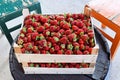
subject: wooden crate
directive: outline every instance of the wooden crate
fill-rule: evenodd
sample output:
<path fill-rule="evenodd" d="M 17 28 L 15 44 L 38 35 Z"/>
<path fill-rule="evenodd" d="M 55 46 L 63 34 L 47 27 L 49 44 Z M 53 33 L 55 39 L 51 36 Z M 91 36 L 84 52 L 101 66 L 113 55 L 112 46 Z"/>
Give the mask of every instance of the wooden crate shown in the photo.
<path fill-rule="evenodd" d="M 19 47 L 15 42 L 14 47 L 15 54 L 20 64 L 21 62 L 23 67 L 23 68 L 25 72 L 25 74 L 93 74 L 95 67 L 96 60 L 98 55 L 98 50 L 99 48 L 97 44 L 95 46 L 92 50 L 92 54 L 90 55 L 64 55 L 48 54 L 25 54 L 21 53 L 20 47 Z M 36 63 L 60 63 L 64 62 L 69 63 L 90 63 L 90 64 L 89 68 L 50 68 L 34 67 L 29 67 L 28 64 L 29 62 Z"/>

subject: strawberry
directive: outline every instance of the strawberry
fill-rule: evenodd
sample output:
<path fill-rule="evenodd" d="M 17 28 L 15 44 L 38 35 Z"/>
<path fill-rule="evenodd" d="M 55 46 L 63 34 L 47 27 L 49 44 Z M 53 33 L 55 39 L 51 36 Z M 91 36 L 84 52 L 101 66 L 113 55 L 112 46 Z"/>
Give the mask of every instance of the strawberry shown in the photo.
<path fill-rule="evenodd" d="M 72 30 L 77 31 L 79 28 L 75 25 L 73 25 L 72 28 Z"/>
<path fill-rule="evenodd" d="M 70 55 L 73 53 L 72 50 L 67 50 L 65 53 L 65 54 Z"/>
<path fill-rule="evenodd" d="M 92 52 L 92 48 L 90 47 L 89 46 L 88 50 L 91 55 Z"/>
<path fill-rule="evenodd" d="M 77 19 L 78 17 L 78 15 L 76 14 L 72 14 L 72 18 L 74 19 Z"/>
<path fill-rule="evenodd" d="M 50 26 L 50 28 L 49 28 L 51 32 L 54 32 L 56 30 L 56 26 Z"/>
<path fill-rule="evenodd" d="M 68 39 L 66 38 L 68 37 L 64 37 L 60 38 L 60 43 L 65 44 L 66 44 Z"/>
<path fill-rule="evenodd" d="M 57 53 L 58 54 L 63 54 L 63 51 L 62 50 L 58 50 Z"/>
<path fill-rule="evenodd" d="M 45 67 L 45 63 L 40 63 L 40 67 Z"/>
<path fill-rule="evenodd" d="M 50 47 L 50 54 L 54 54 L 55 52 L 54 53 L 55 50 L 53 46 L 51 49 Z"/>
<path fill-rule="evenodd" d="M 56 52 L 57 51 L 61 49 L 60 48 L 57 44 L 54 48 Z"/>
<path fill-rule="evenodd" d="M 50 28 L 50 24 L 48 23 L 44 23 L 44 25 L 45 29 L 49 29 Z"/>
<path fill-rule="evenodd" d="M 70 50 L 74 49 L 73 48 L 73 45 L 71 43 L 67 45 L 67 49 Z"/>
<path fill-rule="evenodd" d="M 84 35 L 84 30 L 82 29 L 78 29 L 77 34 L 81 36 Z"/>
<path fill-rule="evenodd" d="M 83 22 L 79 20 L 79 22 L 78 20 L 76 25 L 80 28 L 83 28 L 84 24 Z"/>
<path fill-rule="evenodd" d="M 84 54 L 79 50 L 78 51 L 77 49 L 76 54 L 80 55 Z"/>
<path fill-rule="evenodd" d="M 70 34 L 68 36 L 69 41 L 71 41 L 72 42 L 77 40 L 77 35 L 74 33 Z"/>
<path fill-rule="evenodd" d="M 33 46 L 33 44 L 29 42 L 29 43 L 26 44 L 25 49 L 28 50 L 32 50 Z"/>
<path fill-rule="evenodd" d="M 28 35 L 27 37 L 27 41 L 30 42 L 32 41 L 32 39 L 31 35 Z"/>
<path fill-rule="evenodd" d="M 90 38 L 93 38 L 94 36 L 93 32 L 89 32 L 88 35 Z"/>
<path fill-rule="evenodd" d="M 75 66 L 76 68 L 80 68 L 80 64 L 78 62 Z"/>
<path fill-rule="evenodd" d="M 84 44 L 80 44 L 80 50 L 84 50 L 85 48 Z"/>
<path fill-rule="evenodd" d="M 27 30 L 27 33 L 31 33 L 35 30 L 34 29 L 33 27 L 29 27 Z"/>
<path fill-rule="evenodd" d="M 42 53 L 40 54 L 46 54 L 46 51 L 44 50 L 39 51 Z"/>
<path fill-rule="evenodd" d="M 82 40 L 84 41 L 88 41 L 89 38 L 87 34 L 85 34 L 81 36 Z"/>
<path fill-rule="evenodd" d="M 33 50 L 34 53 L 39 53 L 39 51 L 38 46 L 33 46 L 32 50 Z"/>
<path fill-rule="evenodd" d="M 84 20 L 84 14 L 78 14 L 78 18 L 82 20 Z"/>
<path fill-rule="evenodd" d="M 42 33 L 44 31 L 45 27 L 44 26 L 40 26 L 38 27 L 37 28 L 37 32 Z"/>
<path fill-rule="evenodd" d="M 78 20 L 77 22 L 77 20 L 74 20 L 70 23 L 73 25 L 77 25 Z"/>
<path fill-rule="evenodd" d="M 34 21 L 39 22 L 40 21 L 41 15 L 37 14 L 33 14 L 32 17 L 36 20 Z"/>
<path fill-rule="evenodd" d="M 33 22 L 32 25 L 35 29 L 36 28 L 41 24 L 37 22 Z"/>
<path fill-rule="evenodd" d="M 47 45 L 47 41 L 45 40 L 40 40 L 39 42 L 39 46 L 44 47 L 48 46 Z"/>
<path fill-rule="evenodd" d="M 59 32 L 62 36 L 63 35 L 65 31 L 64 29 L 60 29 Z"/>
<path fill-rule="evenodd" d="M 72 31 L 70 29 L 65 31 L 65 35 L 68 35 L 72 33 Z"/>
<path fill-rule="evenodd" d="M 56 19 L 57 21 L 61 21 L 65 19 L 64 16 L 57 16 Z"/>
<path fill-rule="evenodd" d="M 71 29 L 69 28 L 71 27 L 70 23 L 66 23 L 61 27 L 65 30 Z"/>
<path fill-rule="evenodd" d="M 32 36 L 32 40 L 35 40 L 33 41 L 37 40 L 38 36 L 39 36 L 38 32 L 34 32 L 30 35 Z"/>
<path fill-rule="evenodd" d="M 53 25 L 57 25 L 58 24 L 57 20 L 50 20 L 50 24 Z"/>
<path fill-rule="evenodd" d="M 82 53 L 85 55 L 89 54 L 89 51 L 86 50 Z"/>
<path fill-rule="evenodd" d="M 88 68 L 89 66 L 90 65 L 86 63 L 82 63 L 81 66 L 84 68 Z"/>
<path fill-rule="evenodd" d="M 21 48 L 21 52 L 24 53 L 25 53 L 25 48 Z"/>
<path fill-rule="evenodd" d="M 79 43 L 75 42 L 73 44 L 75 50 L 79 50 L 79 45 L 80 47 Z"/>
<path fill-rule="evenodd" d="M 32 17 L 32 15 L 27 15 L 25 18 L 25 20 L 31 19 Z"/>
<path fill-rule="evenodd" d="M 60 30 L 60 26 L 56 26 L 55 31 L 56 32 L 58 32 Z"/>
<path fill-rule="evenodd" d="M 48 30 L 44 30 L 43 33 L 44 36 L 46 37 L 50 36 L 50 31 Z"/>
<path fill-rule="evenodd" d="M 84 42 L 80 37 L 79 42 L 79 44 L 84 44 Z"/>
<path fill-rule="evenodd" d="M 48 18 L 44 16 L 41 16 L 41 22 L 44 23 L 48 22 Z"/>
<path fill-rule="evenodd" d="M 27 25 L 31 25 L 32 23 L 32 19 L 28 19 L 24 21 L 24 24 Z"/>
<path fill-rule="evenodd" d="M 24 37 L 23 39 L 24 43 L 27 43 L 28 39 L 27 41 L 27 37 Z"/>

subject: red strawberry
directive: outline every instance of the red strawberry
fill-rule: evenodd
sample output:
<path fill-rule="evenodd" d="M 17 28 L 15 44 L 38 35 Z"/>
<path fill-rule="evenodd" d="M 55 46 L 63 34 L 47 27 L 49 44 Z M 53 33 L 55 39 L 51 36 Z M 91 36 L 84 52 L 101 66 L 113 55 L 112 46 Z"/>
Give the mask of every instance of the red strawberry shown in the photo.
<path fill-rule="evenodd" d="M 70 34 L 68 36 L 69 41 L 72 41 L 70 42 L 75 41 L 77 40 L 77 35 L 74 33 Z"/>
<path fill-rule="evenodd" d="M 27 37 L 24 37 L 23 39 L 25 44 L 26 42 L 27 44 L 28 39 L 27 41 Z"/>
<path fill-rule="evenodd" d="M 25 53 L 25 48 L 21 48 L 21 52 L 24 53 Z"/>
<path fill-rule="evenodd" d="M 55 42 L 56 44 L 59 40 L 59 38 L 55 37 L 52 38 L 56 41 Z"/>
<path fill-rule="evenodd" d="M 54 53 L 55 50 L 53 46 L 51 49 L 50 47 L 50 54 L 54 54 L 55 52 Z"/>
<path fill-rule="evenodd" d="M 81 66 L 84 68 L 88 68 L 89 66 L 90 65 L 86 63 L 82 63 Z"/>
<path fill-rule="evenodd" d="M 84 44 L 84 41 L 81 39 L 79 39 L 79 44 Z"/>
<path fill-rule="evenodd" d="M 39 53 L 39 51 L 38 46 L 33 46 L 33 49 L 32 49 L 34 53 Z"/>
<path fill-rule="evenodd" d="M 46 54 L 46 50 L 41 50 L 41 52 L 40 50 L 41 54 Z"/>
<path fill-rule="evenodd" d="M 63 54 L 63 51 L 62 50 L 58 50 L 57 53 L 58 54 Z"/>
<path fill-rule="evenodd" d="M 44 25 L 45 29 L 49 29 L 50 28 L 50 24 L 48 23 L 44 23 Z"/>
<path fill-rule="evenodd" d="M 89 51 L 86 50 L 82 53 L 85 55 L 89 54 Z"/>
<path fill-rule="evenodd" d="M 33 46 L 33 44 L 29 42 L 29 43 L 26 44 L 25 47 L 26 50 L 32 50 Z"/>
<path fill-rule="evenodd" d="M 45 67 L 45 63 L 40 63 L 40 67 Z"/>
<path fill-rule="evenodd" d="M 65 31 L 65 35 L 68 35 L 72 33 L 72 31 L 70 29 Z"/>
<path fill-rule="evenodd" d="M 57 16 L 56 19 L 57 21 L 61 21 L 65 19 L 64 16 Z"/>
<path fill-rule="evenodd" d="M 51 42 L 47 42 L 48 47 L 51 48 L 52 47 L 52 43 Z"/>
<path fill-rule="evenodd" d="M 83 41 L 87 41 L 89 38 L 87 34 L 82 35 L 81 37 Z"/>
<path fill-rule="evenodd" d="M 71 26 L 70 23 L 66 23 L 61 27 L 66 30 L 70 29 Z"/>
<path fill-rule="evenodd" d="M 81 36 L 84 35 L 84 30 L 82 29 L 78 29 L 77 34 Z"/>
<path fill-rule="evenodd" d="M 64 29 L 60 29 L 59 32 L 62 36 L 63 35 L 65 31 Z"/>
<path fill-rule="evenodd" d="M 42 47 L 46 47 L 47 45 L 47 41 L 45 40 L 40 40 L 39 42 L 39 46 Z"/>
<path fill-rule="evenodd" d="M 92 52 L 92 48 L 90 47 L 89 46 L 88 50 L 91 55 Z"/>
<path fill-rule="evenodd" d="M 69 50 L 65 51 L 65 54 L 70 55 L 73 53 L 72 50 Z"/>
<path fill-rule="evenodd" d="M 56 30 L 56 26 L 50 26 L 50 28 L 49 28 L 51 32 L 54 32 Z"/>
<path fill-rule="evenodd" d="M 46 37 L 50 36 L 50 31 L 48 30 L 44 30 L 43 33 L 44 36 Z"/>
<path fill-rule="evenodd" d="M 79 22 L 78 20 L 76 25 L 80 28 L 83 28 L 84 24 L 83 22 L 79 20 Z"/>
<path fill-rule="evenodd" d="M 25 20 L 33 18 L 32 17 L 32 15 L 27 15 L 25 18 Z"/>
<path fill-rule="evenodd" d="M 80 55 L 84 54 L 79 50 L 78 51 L 77 49 L 76 54 Z"/>
<path fill-rule="evenodd" d="M 57 51 L 61 49 L 60 48 L 57 44 L 54 48 L 56 52 Z"/>
<path fill-rule="evenodd" d="M 55 30 L 57 33 L 60 29 L 60 26 L 56 26 Z"/>
<path fill-rule="evenodd" d="M 65 44 L 66 44 L 68 39 L 66 38 L 68 37 L 63 37 L 60 39 L 60 43 Z"/>
<path fill-rule="evenodd" d="M 75 42 L 73 44 L 75 50 L 79 50 L 79 45 L 80 47 L 79 43 Z"/>
<path fill-rule="evenodd" d="M 77 22 L 77 20 L 73 20 L 71 24 L 73 25 L 77 25 L 78 20 Z"/>
<path fill-rule="evenodd" d="M 27 41 L 30 42 L 32 41 L 32 39 L 31 35 L 28 35 L 27 37 Z"/>
<path fill-rule="evenodd" d="M 84 50 L 85 48 L 84 44 L 80 44 L 80 50 Z"/>
<path fill-rule="evenodd" d="M 44 16 L 41 16 L 41 22 L 44 23 L 48 22 L 48 18 Z"/>
<path fill-rule="evenodd" d="M 34 32 L 30 35 L 32 36 L 32 40 L 35 40 L 33 41 L 37 40 L 38 36 L 39 36 L 38 32 Z"/>
<path fill-rule="evenodd" d="M 42 33 L 44 31 L 45 27 L 44 26 L 40 26 L 38 27 L 37 28 L 37 32 Z"/>
<path fill-rule="evenodd" d="M 35 30 L 34 29 L 33 27 L 29 27 L 27 30 L 27 33 L 31 33 Z"/>
<path fill-rule="evenodd" d="M 78 62 L 75 66 L 76 68 L 80 68 L 80 64 Z"/>
<path fill-rule="evenodd" d="M 78 14 L 78 18 L 82 20 L 84 20 L 84 14 Z"/>
<path fill-rule="evenodd" d="M 79 28 L 75 25 L 73 25 L 72 28 L 72 30 L 77 31 Z"/>
<path fill-rule="evenodd" d="M 72 18 L 77 19 L 78 19 L 78 15 L 76 14 L 72 14 Z"/>
<path fill-rule="evenodd" d="M 37 22 L 33 22 L 32 25 L 34 28 L 38 27 L 40 24 Z"/>
<path fill-rule="evenodd" d="M 53 25 L 57 25 L 58 24 L 57 20 L 50 20 L 50 24 Z"/>
<path fill-rule="evenodd" d="M 41 15 L 37 14 L 33 14 L 32 17 L 36 20 L 34 21 L 38 21 L 36 22 L 40 21 L 41 17 Z"/>
<path fill-rule="evenodd" d="M 94 36 L 93 32 L 89 32 L 88 35 L 90 38 L 93 38 Z"/>
<path fill-rule="evenodd" d="M 32 23 L 32 19 L 28 19 L 24 21 L 24 24 L 27 25 L 31 25 Z"/>

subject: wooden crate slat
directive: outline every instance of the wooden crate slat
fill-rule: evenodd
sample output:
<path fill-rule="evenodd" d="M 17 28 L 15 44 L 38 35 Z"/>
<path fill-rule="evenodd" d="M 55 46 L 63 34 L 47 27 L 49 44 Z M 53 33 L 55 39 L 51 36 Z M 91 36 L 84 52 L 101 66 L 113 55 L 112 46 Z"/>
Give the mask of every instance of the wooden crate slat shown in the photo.
<path fill-rule="evenodd" d="M 39 63 L 52 62 L 50 63 L 55 62 L 69 62 L 67 63 L 74 62 L 89 63 L 95 63 L 97 58 L 97 55 L 57 55 L 43 54 L 18 54 L 16 55 L 17 57 L 19 62 L 32 62 L 36 63 L 41 62 Z"/>
<path fill-rule="evenodd" d="M 94 70 L 94 68 L 47 68 L 33 67 L 24 67 L 25 74 L 93 74 Z"/>

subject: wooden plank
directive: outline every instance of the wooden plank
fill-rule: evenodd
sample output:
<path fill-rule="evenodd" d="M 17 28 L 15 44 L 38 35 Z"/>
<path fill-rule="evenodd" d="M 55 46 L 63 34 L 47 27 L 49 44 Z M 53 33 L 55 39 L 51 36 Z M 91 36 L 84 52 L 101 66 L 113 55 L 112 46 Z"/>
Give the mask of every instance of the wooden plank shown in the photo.
<path fill-rule="evenodd" d="M 93 74 L 94 70 L 94 68 L 47 68 L 33 67 L 24 67 L 25 74 Z"/>
<path fill-rule="evenodd" d="M 57 55 L 43 54 L 18 54 L 16 55 L 17 57 L 19 62 L 32 62 L 36 63 L 41 62 L 39 63 L 51 62 L 49 63 L 56 62 L 65 62 L 69 63 L 73 62 L 80 63 L 95 63 L 97 58 L 97 55 Z"/>

